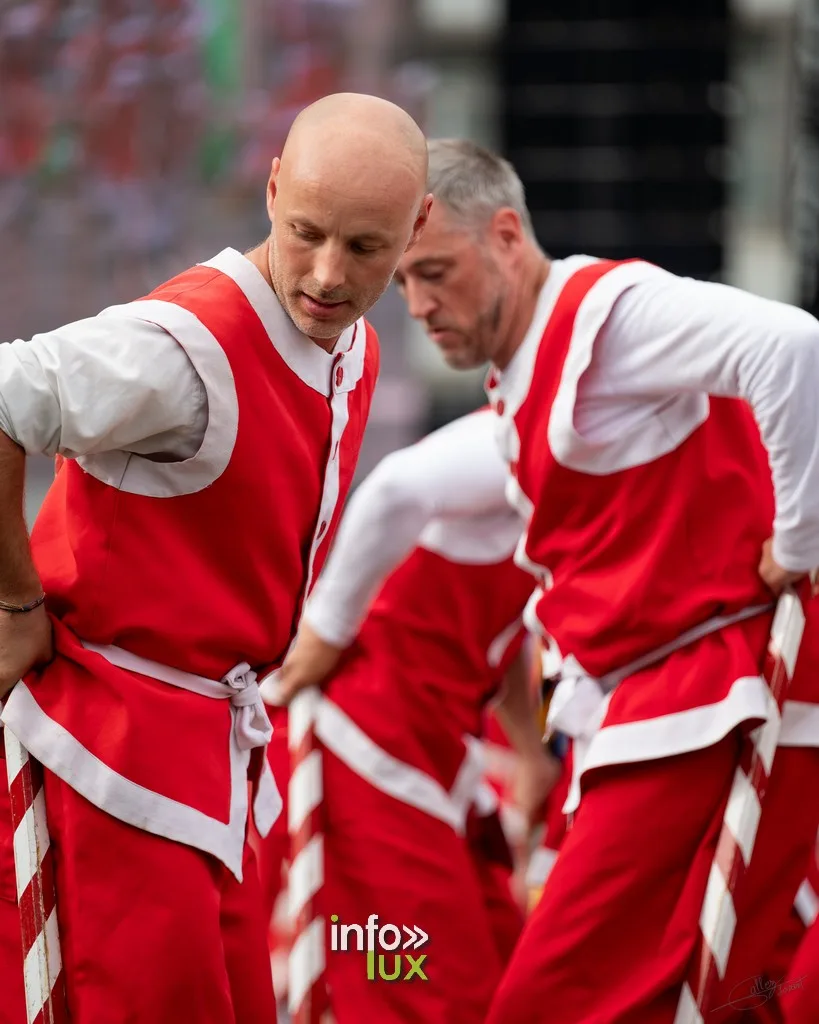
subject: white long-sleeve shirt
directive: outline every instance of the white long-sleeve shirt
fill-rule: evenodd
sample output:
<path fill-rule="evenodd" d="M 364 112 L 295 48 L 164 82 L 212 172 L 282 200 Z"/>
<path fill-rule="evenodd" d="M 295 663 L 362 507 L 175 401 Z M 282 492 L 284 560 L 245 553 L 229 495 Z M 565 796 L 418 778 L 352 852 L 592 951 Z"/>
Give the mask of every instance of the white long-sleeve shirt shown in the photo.
<path fill-rule="evenodd" d="M 575 411 L 577 430 L 589 439 L 611 438 L 656 410 L 671 395 L 691 390 L 746 399 L 753 409 L 771 459 L 777 504 L 773 555 L 784 568 L 802 571 L 819 565 L 819 322 L 804 311 L 726 286 L 690 280 L 658 271 L 651 279 L 629 289 L 619 298 L 598 340 L 591 365 L 580 381 Z M 198 450 L 207 422 L 207 401 L 200 379 L 181 347 L 162 330 L 134 319 L 110 315 L 79 322 L 32 339 L 0 346 L 0 428 L 31 453 L 75 455 L 121 450 L 181 459 Z M 554 261 L 551 279 L 560 278 L 561 261 Z"/>
<path fill-rule="evenodd" d="M 191 456 L 200 448 L 209 418 L 205 388 L 184 349 L 160 327 L 134 317 L 109 315 L 82 320 L 27 340 L 0 345 L 0 428 L 30 454 L 78 456 L 118 450 L 182 460 Z"/>
<path fill-rule="evenodd" d="M 415 444 L 386 456 L 361 484 L 348 504 L 332 551 L 304 610 L 303 618 L 325 641 L 344 648 L 354 639 L 373 597 L 386 578 L 422 540 L 429 523 L 450 523 L 454 528 L 454 546 L 441 552 L 457 561 L 488 563 L 510 557 L 524 525 L 505 500 L 505 489 L 508 471 L 497 449 L 494 436 L 494 413 L 486 409 L 457 419 Z"/>
<path fill-rule="evenodd" d="M 602 441 L 624 433 L 660 408 L 671 396 L 690 391 L 745 399 L 751 406 L 770 458 L 776 495 L 773 556 L 783 568 L 803 572 L 819 566 L 819 322 L 807 312 L 785 304 L 757 297 L 729 286 L 680 278 L 660 270 L 627 290 L 618 300 L 597 339 L 591 363 L 580 382 L 575 409 L 575 428 L 587 441 Z"/>

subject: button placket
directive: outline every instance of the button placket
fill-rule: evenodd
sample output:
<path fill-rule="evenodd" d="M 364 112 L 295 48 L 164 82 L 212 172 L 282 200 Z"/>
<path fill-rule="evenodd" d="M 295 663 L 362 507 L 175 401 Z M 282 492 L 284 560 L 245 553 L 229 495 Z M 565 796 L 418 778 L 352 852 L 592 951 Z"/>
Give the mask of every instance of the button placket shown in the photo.
<path fill-rule="evenodd" d="M 337 354 L 334 359 L 331 372 L 331 391 L 333 395 L 337 394 L 341 389 L 344 383 L 345 379 L 344 354 Z"/>

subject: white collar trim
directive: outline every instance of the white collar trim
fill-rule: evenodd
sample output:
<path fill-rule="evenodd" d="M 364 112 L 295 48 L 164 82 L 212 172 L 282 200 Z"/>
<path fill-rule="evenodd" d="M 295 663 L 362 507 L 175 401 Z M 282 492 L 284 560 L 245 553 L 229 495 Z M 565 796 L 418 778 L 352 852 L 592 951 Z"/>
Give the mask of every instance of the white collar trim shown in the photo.
<path fill-rule="evenodd" d="M 246 257 L 232 248 L 227 248 L 202 265 L 218 270 L 232 279 L 243 293 L 262 323 L 273 345 L 288 366 L 302 381 L 326 397 L 339 390 L 351 390 L 362 376 L 366 343 L 366 328 L 363 319 L 348 327 L 339 338 L 333 352 L 327 352 L 298 330 L 284 310 L 275 293 L 256 266 Z M 335 372 L 342 359 L 344 363 L 343 387 L 334 387 Z"/>
<path fill-rule="evenodd" d="M 553 260 L 546 280 L 539 295 L 534 315 L 523 341 L 505 370 L 491 369 L 486 381 L 486 390 L 491 403 L 495 407 L 499 400 L 503 400 L 506 414 L 515 415 L 528 394 L 541 341 L 549 320 L 565 284 L 574 273 L 586 266 L 598 262 L 596 258 L 585 256 L 574 256 L 564 260 Z"/>

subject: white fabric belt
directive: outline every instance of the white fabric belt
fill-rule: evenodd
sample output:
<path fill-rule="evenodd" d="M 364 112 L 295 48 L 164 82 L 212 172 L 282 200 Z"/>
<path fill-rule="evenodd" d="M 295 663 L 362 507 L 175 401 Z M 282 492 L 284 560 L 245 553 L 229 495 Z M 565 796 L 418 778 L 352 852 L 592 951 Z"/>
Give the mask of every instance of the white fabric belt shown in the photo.
<path fill-rule="evenodd" d="M 525 884 L 527 888 L 538 889 L 543 887 L 557 859 L 559 851 L 545 846 L 540 846 L 531 853 L 525 874 Z"/>
<path fill-rule="evenodd" d="M 235 711 L 235 737 L 240 750 L 248 751 L 254 748 L 266 746 L 272 736 L 272 727 L 262 700 L 255 671 L 246 663 L 240 663 L 223 676 L 221 680 L 216 681 L 152 661 L 112 645 L 99 645 L 81 640 L 83 648 L 98 654 L 117 667 L 143 675 L 213 699 L 229 699 Z"/>
<path fill-rule="evenodd" d="M 674 640 L 646 654 L 624 666 L 598 679 L 585 672 L 573 656 L 568 656 L 563 663 L 561 679 L 554 691 L 548 712 L 546 730 L 548 736 L 556 730 L 573 737 L 572 777 L 564 809 L 567 814 L 578 806 L 580 799 L 580 780 L 591 745 L 605 718 L 612 693 L 625 678 L 661 660 L 678 650 L 710 634 L 728 626 L 753 617 L 773 608 L 772 604 L 751 606 L 731 615 L 713 617 L 685 632 Z"/>
<path fill-rule="evenodd" d="M 758 615 L 773 608 L 772 604 L 751 606 L 731 615 L 715 616 L 688 630 L 675 639 L 645 654 L 626 665 L 600 678 L 590 676 L 571 654 L 562 663 L 560 680 L 552 696 L 547 717 L 547 734 L 560 731 L 576 739 L 590 739 L 600 726 L 608 706 L 608 698 L 620 682 L 639 671 L 656 663 L 678 650 L 716 631 Z"/>
<path fill-rule="evenodd" d="M 794 907 L 805 927 L 810 928 L 814 923 L 819 915 L 819 898 L 809 881 L 806 878 L 802 883 L 797 893 L 794 903 Z"/>

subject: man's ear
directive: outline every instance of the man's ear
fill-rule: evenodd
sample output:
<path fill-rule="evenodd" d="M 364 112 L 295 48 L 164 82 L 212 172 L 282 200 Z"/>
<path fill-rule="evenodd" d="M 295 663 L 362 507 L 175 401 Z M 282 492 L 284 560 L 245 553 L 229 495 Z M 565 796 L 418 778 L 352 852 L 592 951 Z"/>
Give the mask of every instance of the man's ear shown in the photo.
<path fill-rule="evenodd" d="M 520 216 L 517 211 L 510 207 L 503 207 L 495 212 L 490 221 L 489 232 L 495 243 L 502 251 L 509 252 L 518 248 L 524 242 L 525 234 Z"/>
<path fill-rule="evenodd" d="M 424 198 L 413 226 L 412 234 L 405 251 L 409 251 L 419 240 L 428 222 L 433 202 L 433 195 L 429 192 Z"/>
<path fill-rule="evenodd" d="M 267 186 L 266 200 L 267 206 L 267 210 L 269 217 L 272 223 L 274 216 L 274 204 L 278 189 L 278 177 L 280 172 L 281 164 L 280 158 L 276 157 L 272 162 L 270 175 Z"/>

